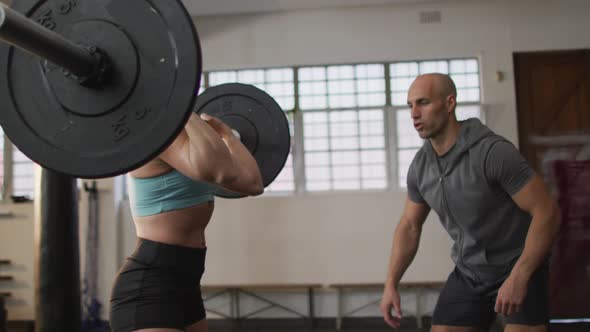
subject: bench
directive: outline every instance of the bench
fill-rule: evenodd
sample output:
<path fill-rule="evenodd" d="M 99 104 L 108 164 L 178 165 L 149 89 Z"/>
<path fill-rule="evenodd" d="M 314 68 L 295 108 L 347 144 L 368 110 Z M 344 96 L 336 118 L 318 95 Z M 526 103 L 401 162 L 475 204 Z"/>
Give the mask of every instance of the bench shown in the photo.
<path fill-rule="evenodd" d="M 210 308 L 206 308 L 206 310 L 224 318 L 239 320 L 247 319 L 272 308 L 277 308 L 303 318 L 309 319 L 312 326 L 314 325 L 314 290 L 323 286 L 321 284 L 307 283 L 300 283 L 296 284 L 218 284 L 202 285 L 200 290 L 204 293 L 212 293 L 203 299 L 205 303 L 225 294 L 229 295 L 230 301 L 230 315 L 226 314 Z M 302 313 L 286 306 L 271 300 L 260 295 L 261 292 L 300 292 L 302 291 L 307 294 L 307 313 Z M 240 295 L 245 295 L 266 304 L 266 306 L 250 312 L 244 313 L 240 311 Z"/>
<path fill-rule="evenodd" d="M 345 291 L 378 290 L 383 291 L 384 285 L 383 283 L 337 283 L 329 285 L 329 287 L 337 290 L 337 303 L 338 307 L 336 321 L 336 329 L 340 330 L 342 326 L 342 319 L 372 305 L 377 305 L 381 302 L 381 297 L 371 301 L 363 305 L 346 312 L 344 312 L 343 301 Z M 416 294 L 416 320 L 418 328 L 422 328 L 422 309 L 420 304 L 420 300 L 423 290 L 428 289 L 440 289 L 444 286 L 444 282 L 402 282 L 398 285 L 400 290 L 409 289 L 415 290 Z"/>

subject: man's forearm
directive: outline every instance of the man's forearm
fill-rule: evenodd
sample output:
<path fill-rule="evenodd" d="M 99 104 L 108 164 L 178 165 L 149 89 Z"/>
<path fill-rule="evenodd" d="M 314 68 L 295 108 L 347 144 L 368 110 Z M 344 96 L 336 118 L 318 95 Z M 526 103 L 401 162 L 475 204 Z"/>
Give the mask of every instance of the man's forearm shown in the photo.
<path fill-rule="evenodd" d="M 512 273 L 516 273 L 528 279 L 537 269 L 546 258 L 552 247 L 555 238 L 559 230 L 560 220 L 558 208 L 554 202 L 551 206 L 545 207 L 534 213 L 532 221 L 528 231 L 523 252 L 513 268 Z"/>
<path fill-rule="evenodd" d="M 387 279 L 386 284 L 397 287 L 403 275 L 413 260 L 417 251 L 421 234 L 421 227 L 408 224 L 402 219 L 395 232 L 391 252 Z"/>

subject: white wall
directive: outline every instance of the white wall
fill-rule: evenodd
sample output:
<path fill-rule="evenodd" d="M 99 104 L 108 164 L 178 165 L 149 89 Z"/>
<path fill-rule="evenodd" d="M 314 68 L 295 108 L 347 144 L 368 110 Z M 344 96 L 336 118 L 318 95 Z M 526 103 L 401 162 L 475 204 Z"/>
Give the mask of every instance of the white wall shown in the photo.
<path fill-rule="evenodd" d="M 488 126 L 517 143 L 517 134 L 512 53 L 522 51 L 590 48 L 590 20 L 586 17 L 590 10 L 590 2 L 583 0 L 522 0 L 518 1 L 454 1 L 429 4 L 303 11 L 196 18 L 204 55 L 205 70 L 218 69 L 407 60 L 475 56 L 481 60 L 482 85 Z M 233 201 L 219 200 L 212 222 L 207 231 L 209 249 L 204 283 L 303 282 L 383 282 L 393 231 L 400 215 L 405 194 L 400 192 L 374 193 L 305 195 L 293 197 L 266 197 Z M 0 248 L 2 255 L 18 262 L 23 283 L 19 294 L 20 304 L 8 304 L 10 319 L 33 319 L 32 267 L 33 257 L 31 210 L 22 211 L 23 220 L 0 220 Z M 107 305 L 111 282 L 117 267 L 133 246 L 133 228 L 128 219 L 119 224 L 114 221 L 118 214 L 111 180 L 100 182 L 107 191 L 102 195 L 100 279 L 102 302 Z M 449 257 L 450 241 L 432 214 L 428 219 L 417 259 L 406 275 L 405 280 L 442 280 L 452 267 Z M 442 24 L 418 24 L 420 10 L 442 10 Z M 318 315 L 333 315 L 335 308 L 331 294 L 319 299 Z M 505 73 L 502 83 L 495 80 L 497 70 Z M 82 208 L 80 214 L 85 221 L 86 213 Z"/>

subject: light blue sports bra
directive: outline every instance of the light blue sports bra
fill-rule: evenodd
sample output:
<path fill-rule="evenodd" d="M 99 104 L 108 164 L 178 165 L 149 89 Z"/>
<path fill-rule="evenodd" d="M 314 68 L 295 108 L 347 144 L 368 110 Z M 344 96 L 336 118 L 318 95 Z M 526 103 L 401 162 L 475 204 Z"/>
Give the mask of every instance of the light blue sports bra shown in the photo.
<path fill-rule="evenodd" d="M 175 170 L 158 176 L 146 178 L 137 178 L 130 176 L 129 187 L 130 202 L 131 208 L 136 216 L 147 216 L 197 205 L 207 202 L 214 201 L 214 196 L 215 186 L 204 182 L 196 181 Z"/>

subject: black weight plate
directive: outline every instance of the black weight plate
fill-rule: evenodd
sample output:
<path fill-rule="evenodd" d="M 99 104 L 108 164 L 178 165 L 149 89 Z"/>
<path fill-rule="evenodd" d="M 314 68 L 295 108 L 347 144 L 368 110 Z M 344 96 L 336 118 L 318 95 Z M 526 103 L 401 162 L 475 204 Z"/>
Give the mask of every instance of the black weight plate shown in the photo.
<path fill-rule="evenodd" d="M 122 174 L 138 167 L 156 156 L 170 144 L 184 126 L 194 107 L 201 76 L 201 52 L 197 34 L 190 17 L 180 0 L 126 0 L 122 1 L 102 0 L 85 1 L 79 0 L 13 0 L 13 8 L 31 19 L 81 45 L 98 47 L 106 52 L 112 64 L 112 70 L 103 88 L 97 89 L 84 87 L 63 76 L 62 69 L 5 43 L 0 45 L 0 98 L 5 106 L 0 113 L 0 124 L 8 136 L 25 155 L 42 166 L 72 176 L 84 178 L 99 178 Z"/>
<path fill-rule="evenodd" d="M 239 132 L 242 143 L 247 147 L 256 160 L 261 172 L 264 186 L 268 186 L 278 175 L 285 165 L 290 149 L 290 136 L 288 120 L 285 113 L 272 97 L 265 92 L 251 85 L 235 83 L 230 83 L 209 88 L 199 95 L 195 108 L 196 113 L 206 113 L 218 118 L 235 130 Z M 229 198 L 244 197 L 242 195 L 221 190 L 217 190 L 216 195 L 220 197 Z"/>

